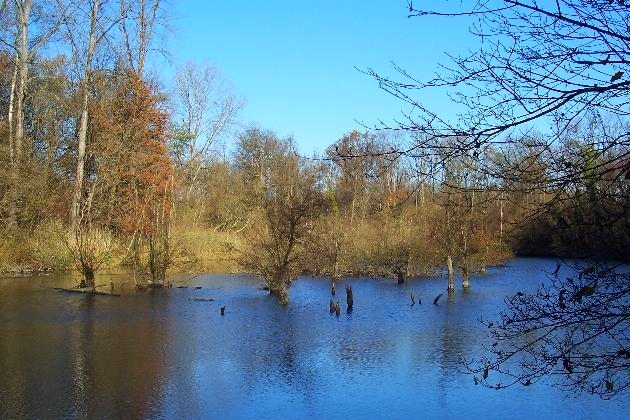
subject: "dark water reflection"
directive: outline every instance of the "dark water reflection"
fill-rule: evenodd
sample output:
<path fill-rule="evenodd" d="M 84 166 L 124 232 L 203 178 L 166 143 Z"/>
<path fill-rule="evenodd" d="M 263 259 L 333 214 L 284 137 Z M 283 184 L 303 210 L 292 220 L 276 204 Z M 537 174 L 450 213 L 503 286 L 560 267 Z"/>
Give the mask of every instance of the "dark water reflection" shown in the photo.
<path fill-rule="evenodd" d="M 495 317 L 504 296 L 535 287 L 542 277 L 535 267 L 555 268 L 555 261 L 517 259 L 504 268 L 491 269 L 487 275 L 474 278 L 471 291 L 443 297 L 437 307 L 430 302 L 445 288 L 445 279 L 418 279 L 399 286 L 393 280 L 351 279 L 355 303 L 353 313 L 336 317 L 328 314 L 329 281 L 319 278 L 301 278 L 291 289 L 291 304 L 285 309 L 258 288 L 258 279 L 238 276 L 202 276 L 184 284 L 203 287 L 145 292 L 127 291 L 119 298 L 59 294 L 50 288 L 74 284 L 76 278 L 51 276 L 32 278 L 0 279 L 0 417 L 13 418 L 391 418 L 607 418 L 627 418 L 630 403 L 623 398 L 608 403 L 585 395 L 575 399 L 545 385 L 494 391 L 475 386 L 471 377 L 459 374 L 461 359 L 478 355 L 487 333 L 477 319 Z M 422 305 L 410 306 L 410 292 L 422 297 Z M 103 282 L 128 280 L 123 277 L 103 277 Z M 345 310 L 345 294 L 336 294 Z M 226 316 L 220 316 L 219 306 L 226 305 Z M 211 302 L 190 300 L 197 298 L 217 300 Z M 336 289 L 342 292 L 346 282 L 341 282 Z"/>

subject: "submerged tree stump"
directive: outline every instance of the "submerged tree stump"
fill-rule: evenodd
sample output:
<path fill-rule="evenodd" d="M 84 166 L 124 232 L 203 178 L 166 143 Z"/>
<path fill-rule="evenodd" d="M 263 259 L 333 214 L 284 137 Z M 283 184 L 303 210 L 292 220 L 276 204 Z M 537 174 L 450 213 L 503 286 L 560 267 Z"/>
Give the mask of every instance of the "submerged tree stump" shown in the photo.
<path fill-rule="evenodd" d="M 398 270 L 396 271 L 397 279 L 398 284 L 404 284 L 405 280 L 405 274 L 402 270 Z"/>
<path fill-rule="evenodd" d="M 289 298 L 288 291 L 286 288 L 282 288 L 279 293 L 278 295 L 278 299 L 279 303 L 283 305 L 287 305 L 289 301 Z"/>
<path fill-rule="evenodd" d="M 470 286 L 470 271 L 466 265 L 461 268 L 462 272 L 462 279 L 463 277 L 462 283 L 462 287 L 467 290 Z"/>
<path fill-rule="evenodd" d="M 351 286 L 349 285 L 347 286 L 346 287 L 346 295 L 347 305 L 348 311 L 352 311 L 353 305 L 353 291 Z"/>
<path fill-rule="evenodd" d="M 455 282 L 454 284 L 455 277 L 453 268 L 453 264 L 452 257 L 448 254 L 447 259 L 448 282 L 447 289 L 448 293 L 453 293 L 455 290 Z"/>
<path fill-rule="evenodd" d="M 283 305 L 287 305 L 289 301 L 289 299 L 288 290 L 284 287 L 270 287 L 269 291 L 271 295 L 275 295 L 279 303 Z"/>

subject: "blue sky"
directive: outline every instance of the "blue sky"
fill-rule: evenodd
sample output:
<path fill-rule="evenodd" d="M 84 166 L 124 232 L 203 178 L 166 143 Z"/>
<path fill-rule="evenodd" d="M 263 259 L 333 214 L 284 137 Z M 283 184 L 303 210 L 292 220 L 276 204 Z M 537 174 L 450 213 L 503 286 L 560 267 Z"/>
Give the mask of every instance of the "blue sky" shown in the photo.
<path fill-rule="evenodd" d="M 422 79 L 430 78 L 438 69 L 438 62 L 447 62 L 444 51 L 464 51 L 470 39 L 466 27 L 445 19 L 407 18 L 406 0 L 367 0 L 363 1 L 335 0 L 289 1 L 285 0 L 249 1 L 178 0 L 173 2 L 176 32 L 171 46 L 175 64 L 182 64 L 189 60 L 213 62 L 247 102 L 241 116 L 244 124 L 254 124 L 273 130 L 281 136 L 293 135 L 302 153 L 321 151 L 352 129 L 362 129 L 361 122 L 368 126 L 375 126 L 380 119 L 389 122 L 410 110 L 408 106 L 379 89 L 375 80 L 355 69 L 372 68 L 384 74 L 394 75 L 391 60 L 404 67 Z M 446 97 L 438 92 L 423 92 L 421 98 L 439 111 L 449 112 L 451 108 Z"/>

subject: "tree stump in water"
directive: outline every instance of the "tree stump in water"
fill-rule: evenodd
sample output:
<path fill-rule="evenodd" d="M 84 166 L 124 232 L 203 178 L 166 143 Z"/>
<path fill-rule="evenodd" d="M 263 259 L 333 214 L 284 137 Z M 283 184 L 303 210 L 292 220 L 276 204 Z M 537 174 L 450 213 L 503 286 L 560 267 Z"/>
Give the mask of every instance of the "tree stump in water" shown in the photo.
<path fill-rule="evenodd" d="M 280 291 L 278 298 L 279 303 L 283 305 L 287 305 L 289 301 L 289 297 L 288 292 L 289 291 L 284 288 Z"/>
<path fill-rule="evenodd" d="M 461 267 L 462 275 L 462 287 L 467 290 L 470 286 L 470 271 L 468 267 L 467 266 L 463 266 Z"/>
<path fill-rule="evenodd" d="M 401 271 L 403 270 L 398 270 L 396 274 L 397 274 L 397 280 L 398 284 L 404 284 L 405 280 L 405 274 Z"/>
<path fill-rule="evenodd" d="M 275 286 L 270 286 L 270 294 L 272 294 L 276 296 L 278 300 L 279 303 L 283 305 L 287 305 L 289 301 L 289 295 L 286 286 L 282 285 L 277 287 Z"/>
<path fill-rule="evenodd" d="M 225 312 L 225 306 L 223 306 L 220 308 L 220 312 L 221 316 L 224 316 Z"/>
<path fill-rule="evenodd" d="M 453 268 L 453 264 L 451 256 L 449 256 L 451 255 L 447 256 L 447 274 L 448 278 L 447 289 L 448 293 L 453 293 L 455 290 L 455 286 L 454 282 L 455 278 L 455 274 Z"/>
<path fill-rule="evenodd" d="M 353 293 L 352 288 L 350 285 L 346 287 L 346 294 L 348 311 L 352 311 L 353 305 Z"/>
<path fill-rule="evenodd" d="M 333 281 L 331 288 L 331 295 L 335 297 L 336 291 L 335 283 Z"/>

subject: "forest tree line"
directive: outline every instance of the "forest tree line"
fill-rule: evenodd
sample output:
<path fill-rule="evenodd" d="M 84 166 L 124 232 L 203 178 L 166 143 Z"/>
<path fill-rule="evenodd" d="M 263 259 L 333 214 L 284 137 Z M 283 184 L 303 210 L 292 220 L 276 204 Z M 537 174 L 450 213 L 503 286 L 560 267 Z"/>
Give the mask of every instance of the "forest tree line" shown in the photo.
<path fill-rule="evenodd" d="M 266 128 L 240 126 L 238 115 L 244 103 L 213 65 L 192 63 L 177 69 L 171 82 L 147 71 L 147 60 L 158 53 L 159 38 L 167 28 L 167 12 L 160 0 L 126 1 L 4 1 L 0 21 L 0 140 L 0 271 L 13 271 L 78 269 L 85 276 L 85 286 L 94 286 L 94 272 L 104 267 L 132 268 L 137 285 L 164 283 L 168 271 L 246 271 L 262 275 L 282 302 L 288 300 L 287 287 L 301 272 L 322 274 L 337 278 L 344 275 L 390 276 L 402 282 L 409 276 L 448 272 L 448 290 L 454 290 L 456 272 L 461 273 L 463 287 L 469 287 L 470 275 L 513 254 L 619 258 L 627 256 L 630 235 L 624 201 L 627 196 L 627 150 L 615 143 L 615 135 L 626 131 L 628 124 L 596 115 L 574 122 L 551 148 L 543 142 L 544 133 L 531 129 L 496 143 L 476 144 L 456 135 L 441 138 L 427 147 L 422 132 L 389 130 L 352 130 L 331 141 L 331 145 L 319 155 L 304 156 L 292 138 L 281 138 Z M 577 170 L 584 175 L 576 182 L 551 182 Z M 585 222 L 600 219 L 606 214 L 606 224 Z"/>

